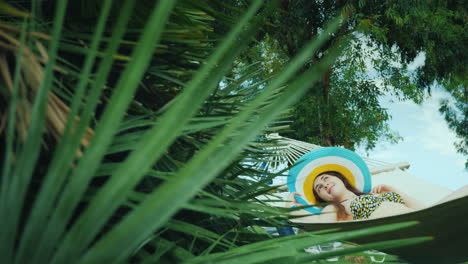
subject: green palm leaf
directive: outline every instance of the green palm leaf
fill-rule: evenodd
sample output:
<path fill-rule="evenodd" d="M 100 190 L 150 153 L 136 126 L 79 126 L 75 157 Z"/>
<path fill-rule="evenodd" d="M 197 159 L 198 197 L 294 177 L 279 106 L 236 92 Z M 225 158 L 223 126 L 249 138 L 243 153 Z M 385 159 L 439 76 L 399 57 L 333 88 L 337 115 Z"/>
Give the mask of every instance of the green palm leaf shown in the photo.
<path fill-rule="evenodd" d="M 52 68 L 55 61 L 58 48 L 58 41 L 53 41 L 50 46 L 48 53 L 49 57 L 49 62 L 45 68 L 42 80 L 39 87 L 37 88 L 38 92 L 35 99 L 31 113 L 31 120 L 35 120 L 28 126 L 27 137 L 21 150 L 18 154 L 17 163 L 22 166 L 15 166 L 8 187 L 3 190 L 2 196 L 3 200 L 0 215 L 4 216 L 8 227 L 10 227 L 2 232 L 0 243 L 2 246 L 2 254 L 5 258 L 7 262 L 13 262 L 13 247 L 15 243 L 21 211 L 26 195 L 25 195 L 39 155 L 42 132 L 44 124 L 43 120 L 45 119 L 48 94 L 52 83 Z M 57 40 L 60 38 L 67 1 L 60 1 L 57 6 L 53 30 L 52 33 L 53 38 Z M 3 175 L 2 178 L 10 177 L 10 175 Z M 20 68 L 21 63 L 16 65 Z"/>

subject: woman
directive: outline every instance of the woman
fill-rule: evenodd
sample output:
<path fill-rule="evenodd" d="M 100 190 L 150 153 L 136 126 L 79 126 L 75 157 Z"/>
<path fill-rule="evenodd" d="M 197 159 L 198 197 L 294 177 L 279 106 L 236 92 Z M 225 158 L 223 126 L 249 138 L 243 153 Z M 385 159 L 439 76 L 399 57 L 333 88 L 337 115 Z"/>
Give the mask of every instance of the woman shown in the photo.
<path fill-rule="evenodd" d="M 305 215 L 303 217 L 292 219 L 293 222 L 329 222 L 372 219 L 407 213 L 426 208 L 422 203 L 414 199 L 393 187 L 386 185 L 379 185 L 375 187 L 368 193 L 361 192 L 352 186 L 346 178 L 342 174 L 332 171 L 319 174 L 315 179 L 313 183 L 313 193 L 318 202 L 326 204 L 321 213 L 321 214 L 311 214 L 303 210 L 294 211 L 292 215 Z M 453 193 L 440 201 L 439 203 L 461 197 L 468 193 L 468 186 L 465 187 Z M 290 200 L 294 205 L 301 206 L 293 195 L 303 196 L 294 191 L 290 196 Z"/>

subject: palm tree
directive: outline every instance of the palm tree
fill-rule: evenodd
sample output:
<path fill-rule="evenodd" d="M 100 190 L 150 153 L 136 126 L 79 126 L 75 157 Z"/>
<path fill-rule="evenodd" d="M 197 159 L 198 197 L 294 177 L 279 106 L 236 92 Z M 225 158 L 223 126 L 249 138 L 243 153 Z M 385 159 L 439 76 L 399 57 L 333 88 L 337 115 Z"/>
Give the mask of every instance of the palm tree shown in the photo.
<path fill-rule="evenodd" d="M 274 239 L 259 226 L 282 226 L 288 217 L 285 211 L 266 205 L 256 197 L 273 189 L 264 183 L 276 175 L 254 169 L 251 160 L 260 160 L 269 155 L 268 149 L 258 146 L 273 144 L 260 136 L 264 131 L 274 130 L 279 118 L 333 62 L 340 52 L 338 47 L 313 68 L 297 75 L 302 65 L 338 26 L 342 18 L 337 18 L 273 79 L 259 83 L 239 86 L 246 77 L 255 73 L 253 66 L 240 73 L 231 72 L 233 62 L 253 38 L 266 17 L 275 7 L 257 0 L 244 10 L 231 8 L 232 16 L 227 16 L 216 10 L 222 3 L 215 1 L 132 1 L 59 1 L 1 4 L 4 14 L 0 31 L 1 106 L 2 166 L 0 200 L 1 229 L 0 248 L 2 263 L 183 263 L 265 263 L 269 261 L 302 262 L 328 257 L 332 254 L 347 254 L 368 249 L 416 243 L 422 239 L 399 240 L 390 244 L 369 244 L 333 253 L 310 255 L 302 249 L 316 244 L 397 229 L 412 224 L 404 223 L 358 231 L 317 236 L 313 233 Z M 230 26 L 229 32 L 220 40 L 213 30 L 214 21 Z M 241 176 L 264 177 L 260 183 Z"/>

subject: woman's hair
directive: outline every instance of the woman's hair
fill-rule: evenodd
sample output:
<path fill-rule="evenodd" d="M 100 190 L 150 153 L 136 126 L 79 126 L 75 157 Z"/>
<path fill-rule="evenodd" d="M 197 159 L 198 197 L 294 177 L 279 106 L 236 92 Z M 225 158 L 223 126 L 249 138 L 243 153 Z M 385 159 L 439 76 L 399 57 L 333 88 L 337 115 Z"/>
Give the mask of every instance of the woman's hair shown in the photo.
<path fill-rule="evenodd" d="M 316 179 L 320 176 L 325 174 L 337 177 L 338 178 L 343 182 L 345 187 L 350 191 L 359 196 L 365 194 L 354 187 L 350 184 L 350 183 L 341 173 L 333 171 L 327 171 L 329 172 L 324 172 L 320 174 L 316 177 Z M 337 210 L 337 220 L 345 220 L 347 215 L 347 214 L 343 205 L 339 202 L 335 201 L 328 202 L 328 203 L 334 206 Z M 327 203 L 326 201 L 321 198 L 315 190 L 316 189 L 312 187 L 313 193 L 319 203 Z"/>

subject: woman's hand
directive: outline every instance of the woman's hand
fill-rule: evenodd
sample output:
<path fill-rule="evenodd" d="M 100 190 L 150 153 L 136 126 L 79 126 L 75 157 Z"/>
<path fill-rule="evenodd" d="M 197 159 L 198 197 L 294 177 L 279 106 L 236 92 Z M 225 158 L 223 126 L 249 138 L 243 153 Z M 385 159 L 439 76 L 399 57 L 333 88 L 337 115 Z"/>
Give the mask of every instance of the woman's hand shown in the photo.
<path fill-rule="evenodd" d="M 378 194 L 382 193 L 391 192 L 399 193 L 399 191 L 395 188 L 391 186 L 383 184 L 379 184 L 381 185 L 378 185 L 373 188 L 372 189 L 370 193 L 373 194 Z"/>
<path fill-rule="evenodd" d="M 299 206 L 304 206 L 298 202 L 295 197 L 295 195 L 303 197 L 302 196 L 300 193 L 296 192 L 293 192 L 289 194 L 289 201 L 291 201 L 294 205 Z"/>

